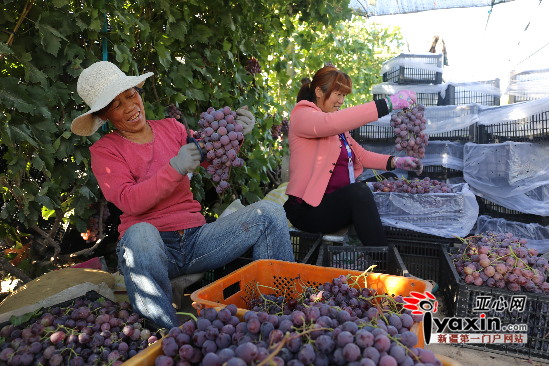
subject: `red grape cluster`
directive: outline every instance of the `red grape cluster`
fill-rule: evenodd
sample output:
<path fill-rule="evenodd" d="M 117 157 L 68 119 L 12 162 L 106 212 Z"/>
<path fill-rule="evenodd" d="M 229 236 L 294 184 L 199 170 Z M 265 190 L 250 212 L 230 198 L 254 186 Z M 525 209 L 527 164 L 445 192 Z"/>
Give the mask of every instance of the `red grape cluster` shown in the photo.
<path fill-rule="evenodd" d="M 395 147 L 397 151 L 406 151 L 406 155 L 421 159 L 425 157 L 425 148 L 428 144 L 428 135 L 423 132 L 426 127 L 426 120 L 424 116 L 425 107 L 422 105 L 418 105 L 409 109 L 404 109 L 391 115 L 390 124 L 396 137 L 395 141 L 396 145 Z"/>
<path fill-rule="evenodd" d="M 243 141 L 243 126 L 236 122 L 236 112 L 232 111 L 230 107 L 226 106 L 217 110 L 210 106 L 207 111 L 202 113 L 198 122 L 200 129 L 197 133 L 197 136 L 202 139 L 206 153 L 206 159 L 212 164 L 207 167 L 207 171 L 216 185 L 216 193 L 221 194 L 229 188 L 228 180 L 231 167 L 239 167 L 244 165 L 244 160 L 237 156 L 241 142 Z"/>
<path fill-rule="evenodd" d="M 144 326 L 144 319 L 132 312 L 129 302 L 116 302 L 104 299 L 92 300 L 83 296 L 66 306 L 53 306 L 45 309 L 38 315 L 20 325 L 7 324 L 0 331 L 0 339 L 5 340 L 0 346 L 0 365 L 49 365 L 53 366 L 66 365 L 74 366 L 89 365 L 107 365 L 118 366 L 152 343 L 156 342 L 158 335 Z"/>
<path fill-rule="evenodd" d="M 403 299 L 377 295 L 370 289 L 357 289 L 344 275 L 326 283 L 308 296 L 309 300 L 294 309 L 286 311 L 282 314 L 275 314 L 264 311 L 249 311 L 245 313 L 242 321 L 236 316 L 237 307 L 231 304 L 220 310 L 209 308 L 202 310 L 197 320 L 189 320 L 178 328 L 172 328 L 162 342 L 162 354 L 155 359 L 155 366 L 197 365 L 210 366 L 214 365 L 241 366 L 261 364 L 286 365 L 313 365 L 317 366 L 340 365 L 390 366 L 405 365 L 442 365 L 432 351 L 416 347 L 418 340 L 416 333 L 410 330 L 418 319 L 400 307 Z M 360 317 L 346 307 L 331 305 L 326 297 L 334 300 L 338 295 L 350 302 L 354 299 L 358 302 L 356 308 L 364 307 Z M 317 296 L 317 300 L 310 300 L 311 295 Z"/>
<path fill-rule="evenodd" d="M 261 72 L 261 67 L 258 60 L 256 58 L 252 57 L 251 58 L 247 60 L 245 68 L 252 76 Z"/>
<path fill-rule="evenodd" d="M 500 288 L 505 288 L 511 291 L 519 291 L 549 294 L 549 284 L 546 280 L 549 273 L 549 265 L 546 259 L 539 256 L 536 249 L 528 248 L 526 239 L 519 238 L 510 233 L 498 233 L 488 232 L 463 239 L 458 253 L 452 255 L 452 259 L 457 271 L 462 279 L 468 284 L 474 284 L 478 286 L 486 286 Z"/>
<path fill-rule="evenodd" d="M 409 193 L 415 194 L 436 193 L 452 193 L 452 188 L 442 181 L 432 180 L 428 177 L 421 179 L 415 178 L 411 180 L 401 178 L 397 179 L 393 178 L 386 179 L 373 183 L 374 192 L 386 192 Z"/>
<path fill-rule="evenodd" d="M 271 134 L 273 139 L 278 140 L 279 138 L 281 139 L 287 136 L 288 135 L 289 127 L 289 121 L 287 118 L 283 118 L 281 124 L 273 126 L 271 129 Z"/>
<path fill-rule="evenodd" d="M 166 113 L 167 117 L 177 119 L 175 120 L 181 121 L 182 119 L 182 113 L 178 107 L 173 104 L 171 104 L 166 107 Z"/>
<path fill-rule="evenodd" d="M 87 229 L 86 233 L 81 233 L 81 237 L 88 243 L 97 241 L 99 232 L 100 220 L 100 214 L 94 214 L 88 219 Z M 107 205 L 104 205 L 102 220 L 101 224 L 103 227 L 102 231 L 105 231 L 106 222 L 110 216 L 110 212 Z"/>

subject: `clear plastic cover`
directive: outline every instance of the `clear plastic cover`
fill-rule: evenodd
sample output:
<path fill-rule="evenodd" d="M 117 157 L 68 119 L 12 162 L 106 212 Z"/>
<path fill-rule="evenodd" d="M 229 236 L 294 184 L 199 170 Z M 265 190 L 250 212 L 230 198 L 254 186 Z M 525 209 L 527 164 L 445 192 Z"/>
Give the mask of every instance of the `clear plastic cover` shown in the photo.
<path fill-rule="evenodd" d="M 528 99 L 536 99 L 549 97 L 549 69 L 543 69 L 539 70 L 529 70 L 511 74 L 510 81 L 506 91 L 507 95 Z"/>
<path fill-rule="evenodd" d="M 444 141 L 434 140 L 429 142 L 425 149 L 425 157 L 421 159 L 424 166 L 441 166 L 452 169 L 459 170 L 463 170 L 463 158 L 464 142 Z M 361 144 L 366 150 L 387 155 L 400 156 L 404 156 L 406 152 L 400 151 L 396 151 L 395 144 L 385 143 L 380 144 Z"/>
<path fill-rule="evenodd" d="M 421 69 L 436 72 L 443 73 L 443 63 L 442 65 L 443 55 L 441 54 L 426 53 L 422 54 L 405 54 L 403 53 L 396 57 L 384 62 L 381 69 L 381 74 L 388 72 L 395 68 L 404 67 L 408 68 Z"/>
<path fill-rule="evenodd" d="M 541 142 L 537 143 L 508 141 L 503 143 L 485 144 L 466 143 L 464 149 L 464 175 L 471 186 L 485 191 L 489 191 L 500 188 L 502 192 L 499 196 L 508 196 L 520 192 L 526 192 L 543 185 L 549 184 L 549 142 Z"/>
<path fill-rule="evenodd" d="M 476 194 L 509 209 L 536 215 L 549 216 L 549 142 L 539 143 L 513 142 L 507 142 L 496 144 L 482 144 L 466 143 L 464 150 L 464 179 L 469 184 L 472 191 Z"/>
<path fill-rule="evenodd" d="M 545 253 L 549 252 L 549 226 L 545 226 L 535 223 L 525 223 L 510 221 L 508 221 L 502 218 L 494 218 L 484 215 L 478 217 L 474 232 L 476 234 L 480 234 L 488 232 L 505 233 L 511 233 L 518 237 L 528 239 L 527 247 L 536 249 L 541 253 Z"/>
<path fill-rule="evenodd" d="M 433 135 L 466 128 L 478 122 L 478 104 L 469 104 L 467 105 L 435 106 L 425 106 L 424 116 L 427 121 L 424 132 L 430 135 Z M 377 121 L 369 123 L 369 125 L 373 125 L 390 127 L 390 122 L 391 114 L 379 118 Z"/>
<path fill-rule="evenodd" d="M 441 91 L 446 89 L 447 85 L 445 84 L 415 84 L 411 85 L 401 84 L 397 84 L 385 82 L 372 86 L 372 94 L 384 94 L 389 95 L 394 94 L 402 90 L 412 90 L 418 93 L 440 93 Z"/>
<path fill-rule="evenodd" d="M 526 119 L 533 115 L 539 114 L 549 110 L 549 97 L 541 99 L 516 103 L 500 106 L 488 106 L 478 105 L 479 109 L 479 118 L 478 123 L 482 125 L 489 125 Z"/>
<path fill-rule="evenodd" d="M 451 185 L 453 193 L 435 193 L 419 194 L 374 192 L 374 197 L 383 225 L 444 237 L 462 237 L 470 234 L 478 218 L 479 208 L 476 198 L 469 188 L 467 183 Z M 373 189 L 373 184 L 368 185 Z"/>
<path fill-rule="evenodd" d="M 461 82 L 457 83 L 455 82 L 451 82 L 444 85 L 453 85 L 456 89 L 456 91 L 465 91 L 473 93 L 483 94 L 487 95 L 498 96 L 498 97 L 502 95 L 500 88 L 486 82 Z M 441 92 L 442 98 L 445 98 L 447 88 L 444 88 Z"/>

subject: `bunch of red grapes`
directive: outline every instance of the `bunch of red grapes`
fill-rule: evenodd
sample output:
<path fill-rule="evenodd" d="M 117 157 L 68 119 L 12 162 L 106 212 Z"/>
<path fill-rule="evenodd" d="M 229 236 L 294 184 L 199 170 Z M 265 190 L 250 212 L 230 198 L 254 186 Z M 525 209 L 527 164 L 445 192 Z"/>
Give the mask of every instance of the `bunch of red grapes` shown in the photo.
<path fill-rule="evenodd" d="M 391 115 L 390 124 L 396 137 L 395 141 L 396 145 L 395 147 L 397 151 L 405 151 L 407 156 L 411 156 L 420 159 L 425 158 L 425 148 L 428 144 L 428 135 L 423 132 L 426 127 L 426 120 L 424 117 L 425 106 L 421 105 L 414 106 L 416 107 L 401 110 Z"/>
<path fill-rule="evenodd" d="M 259 74 L 261 71 L 261 67 L 258 60 L 256 58 L 252 57 L 251 58 L 247 60 L 245 68 L 251 75 Z"/>
<path fill-rule="evenodd" d="M 457 253 L 452 255 L 452 259 L 458 273 L 465 283 L 470 284 L 500 288 L 505 288 L 511 291 L 520 291 L 544 294 L 549 294 L 549 284 L 546 280 L 549 273 L 549 265 L 546 259 L 539 256 L 536 249 L 528 248 L 526 239 L 517 237 L 510 233 L 497 233 L 489 232 L 463 239 L 462 243 Z"/>
<path fill-rule="evenodd" d="M 102 226 L 101 231 L 104 233 L 106 230 L 106 225 L 107 221 L 110 216 L 110 211 L 108 205 L 104 204 L 103 209 L 102 218 L 99 217 L 101 216 L 97 213 L 93 215 L 89 218 L 87 226 L 87 230 L 85 233 L 81 233 L 81 237 L 88 243 L 97 241 L 100 230 L 100 226 Z"/>
<path fill-rule="evenodd" d="M 421 318 L 402 308 L 403 299 L 399 297 L 382 296 L 369 289 L 358 289 L 344 276 L 340 276 L 316 289 L 308 289 L 301 299 L 296 300 L 292 309 L 284 305 L 279 308 L 246 312 L 242 321 L 237 316 L 237 306 L 229 305 L 222 309 L 207 308 L 201 311 L 197 320 L 189 320 L 178 328 L 172 328 L 162 342 L 162 354 L 155 359 L 155 366 L 197 365 L 210 366 L 214 365 L 241 366 L 262 364 L 283 365 L 313 365 L 317 366 L 340 365 L 388 366 L 407 365 L 442 365 L 431 350 L 416 347 L 418 340 L 416 333 L 410 329 Z"/>
<path fill-rule="evenodd" d="M 173 118 L 179 121 L 182 121 L 182 113 L 178 107 L 173 104 L 171 104 L 166 107 L 166 114 L 169 118 Z"/>
<path fill-rule="evenodd" d="M 0 346 L 0 365 L 49 365 L 53 366 L 66 365 L 74 366 L 91 365 L 119 365 L 156 341 L 159 335 L 146 328 L 144 319 L 132 311 L 129 303 L 112 301 L 103 299 L 92 300 L 83 295 L 66 306 L 54 306 L 46 308 L 34 317 L 20 325 L 8 324 L 0 329 L 0 339 L 4 340 Z"/>
<path fill-rule="evenodd" d="M 374 192 L 386 192 L 409 193 L 415 194 L 436 193 L 452 193 L 452 188 L 442 181 L 435 180 L 435 179 L 432 180 L 428 177 L 421 179 L 415 178 L 411 180 L 401 178 L 397 179 L 393 178 L 386 179 L 373 183 Z"/>
<path fill-rule="evenodd" d="M 289 121 L 287 118 L 283 118 L 281 124 L 273 126 L 271 129 L 271 135 L 273 139 L 278 140 L 279 138 L 283 138 L 287 136 L 288 135 L 289 127 Z"/>
<path fill-rule="evenodd" d="M 237 156 L 243 137 L 243 126 L 236 122 L 236 112 L 232 111 L 230 107 L 226 106 L 218 110 L 210 106 L 206 112 L 201 113 L 198 123 L 200 128 L 196 135 L 203 140 L 206 159 L 212 164 L 207 167 L 207 171 L 211 176 L 212 180 L 216 186 L 216 193 L 221 194 L 229 188 L 228 180 L 231 167 L 239 167 L 244 165 L 244 160 Z"/>

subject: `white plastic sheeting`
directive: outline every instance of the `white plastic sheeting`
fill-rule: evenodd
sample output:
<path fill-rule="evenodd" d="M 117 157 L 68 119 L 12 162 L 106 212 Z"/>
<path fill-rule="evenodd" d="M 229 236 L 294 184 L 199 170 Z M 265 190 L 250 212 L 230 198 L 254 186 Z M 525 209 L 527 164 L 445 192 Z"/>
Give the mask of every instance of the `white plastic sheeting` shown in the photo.
<path fill-rule="evenodd" d="M 487 232 L 504 233 L 511 233 L 518 237 L 528 239 L 527 247 L 537 249 L 539 253 L 545 253 L 549 252 L 549 226 L 545 226 L 535 223 L 525 223 L 510 221 L 500 218 L 494 218 L 484 215 L 478 217 L 474 232 L 476 234 L 482 234 Z"/>
<path fill-rule="evenodd" d="M 424 166 L 441 166 L 456 170 L 463 170 L 463 156 L 464 142 L 442 141 L 434 140 L 436 141 L 429 141 L 425 151 L 425 157 L 421 159 Z M 397 156 L 405 156 L 405 151 L 396 151 L 395 144 L 385 143 L 383 144 L 362 144 L 361 146 L 370 151 L 383 154 Z"/>
<path fill-rule="evenodd" d="M 435 193 L 419 194 L 374 192 L 374 197 L 383 225 L 444 237 L 463 237 L 469 234 L 472 230 L 479 214 L 479 207 L 475 196 L 471 191 L 467 183 L 450 185 L 454 193 Z M 373 184 L 368 185 L 373 191 Z"/>
<path fill-rule="evenodd" d="M 438 134 L 467 128 L 477 122 L 479 117 L 477 104 L 458 105 L 447 106 L 426 106 L 425 109 L 424 116 L 427 121 L 426 126 L 425 133 L 429 134 Z M 390 127 L 390 114 L 380 118 L 376 121 L 370 123 L 369 125 L 376 125 Z M 436 85 L 426 86 L 421 86 L 423 90 L 432 87 L 439 87 Z M 393 94 L 394 92 L 389 93 Z"/>
<path fill-rule="evenodd" d="M 517 97 L 521 99 L 537 99 L 549 97 L 549 69 L 544 69 L 540 70 L 531 70 L 513 74 L 511 75 L 509 84 L 506 91 L 506 94 Z"/>
<path fill-rule="evenodd" d="M 394 94 L 402 90 L 412 90 L 418 93 L 440 93 L 441 91 L 446 89 L 447 85 L 445 84 L 415 84 L 411 85 L 403 84 L 398 84 L 385 82 L 378 84 L 374 85 L 371 90 L 372 94 L 385 94 L 389 95 Z"/>
<path fill-rule="evenodd" d="M 527 119 L 531 116 L 545 112 L 549 110 L 549 98 L 537 99 L 539 100 L 528 101 L 500 106 L 488 106 L 478 105 L 479 111 L 479 119 L 478 123 L 482 125 L 490 125 L 519 120 Z"/>
<path fill-rule="evenodd" d="M 451 82 L 443 84 L 447 86 L 452 85 L 458 90 L 463 90 L 472 93 L 474 93 L 500 97 L 502 94 L 500 88 L 493 85 L 489 83 L 477 82 L 460 82 L 458 83 Z M 447 87 L 441 91 L 442 98 L 445 98 Z"/>
<path fill-rule="evenodd" d="M 422 0 L 401 0 L 397 1 L 391 0 L 350 0 L 349 7 L 369 16 L 376 16 L 400 14 L 434 10 L 442 9 L 459 8 L 473 7 L 490 6 L 496 4 L 512 1 L 513 0 L 446 0 L 442 1 Z"/>
<path fill-rule="evenodd" d="M 506 142 L 497 144 L 482 144 L 466 143 L 464 149 L 464 179 L 470 186 L 472 191 L 478 195 L 509 209 L 536 215 L 549 216 L 549 143 Z"/>

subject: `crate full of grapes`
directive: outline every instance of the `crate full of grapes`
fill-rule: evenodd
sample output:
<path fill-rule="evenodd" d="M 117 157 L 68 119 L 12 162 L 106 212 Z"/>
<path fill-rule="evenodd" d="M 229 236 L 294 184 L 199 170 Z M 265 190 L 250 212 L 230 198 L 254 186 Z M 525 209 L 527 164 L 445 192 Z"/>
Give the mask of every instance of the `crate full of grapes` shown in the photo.
<path fill-rule="evenodd" d="M 475 195 L 471 191 L 467 183 L 449 184 L 428 178 L 420 179 L 398 179 L 391 178 L 373 183 L 368 183 L 373 192 L 374 197 L 383 225 L 449 238 L 457 236 L 462 237 L 468 235 L 476 222 L 479 210 Z"/>
<path fill-rule="evenodd" d="M 549 359 L 549 339 L 547 335 L 549 331 L 549 284 L 547 280 L 549 265 L 546 258 L 539 256 L 536 249 L 528 247 L 528 240 L 509 233 L 487 232 L 464 238 L 460 247 L 449 248 L 449 255 L 445 265 L 454 289 L 453 298 L 453 314 L 458 317 L 469 317 L 478 318 L 481 313 L 490 318 L 498 318 L 501 325 L 516 324 L 524 325 L 519 330 L 511 332 L 527 336 L 527 343 L 478 344 L 482 348 L 527 356 Z"/>
<path fill-rule="evenodd" d="M 19 316 L 12 316 L 9 321 L 0 325 L 0 364 L 6 365 L 120 365 L 138 355 L 163 336 L 158 326 L 134 312 L 128 302 L 119 302 L 107 299 L 95 291 L 89 291 L 84 295 Z"/>

